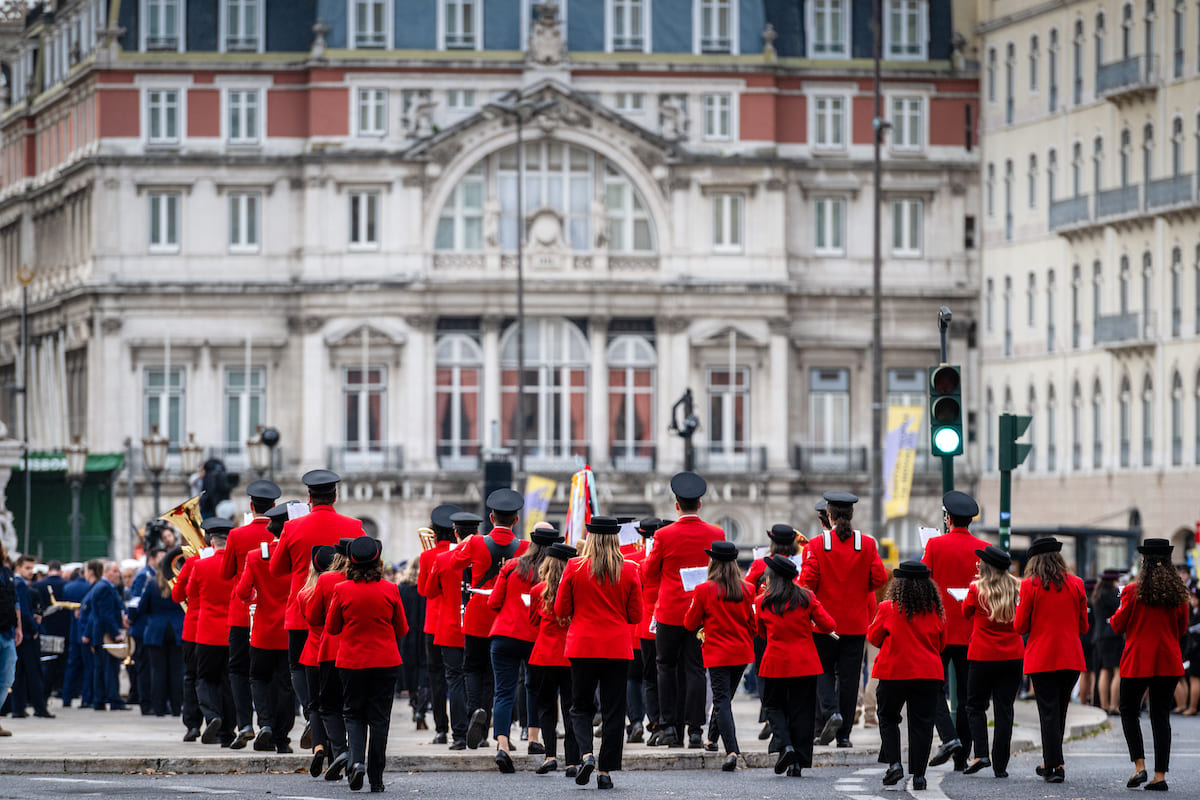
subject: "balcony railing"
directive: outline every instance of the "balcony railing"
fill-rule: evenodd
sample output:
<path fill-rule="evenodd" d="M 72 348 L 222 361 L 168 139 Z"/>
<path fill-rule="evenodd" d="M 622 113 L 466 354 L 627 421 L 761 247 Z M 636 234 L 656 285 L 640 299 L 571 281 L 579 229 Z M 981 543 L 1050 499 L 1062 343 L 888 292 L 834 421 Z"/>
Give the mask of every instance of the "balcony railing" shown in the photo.
<path fill-rule="evenodd" d="M 1049 210 L 1049 227 L 1053 230 L 1088 221 L 1089 219 L 1089 195 L 1081 195 L 1064 200 L 1051 202 Z"/>
<path fill-rule="evenodd" d="M 718 443 L 695 444 L 695 457 L 697 470 L 701 472 L 733 472 L 737 473 L 762 472 L 766 471 L 766 446 L 737 443 L 724 444 Z"/>
<path fill-rule="evenodd" d="M 1151 313 L 1148 317 L 1139 312 L 1130 312 L 1122 314 L 1099 316 L 1095 322 L 1094 342 L 1099 345 L 1108 345 L 1126 343 L 1134 343 L 1151 340 L 1154 334 L 1155 315 Z"/>
<path fill-rule="evenodd" d="M 1111 99 L 1117 99 L 1126 94 L 1154 89 L 1157 81 L 1157 57 L 1153 58 L 1143 64 L 1142 56 L 1133 56 L 1126 59 L 1099 66 L 1096 76 L 1096 89 L 1098 95 Z"/>
<path fill-rule="evenodd" d="M 1190 203 L 1193 199 L 1195 186 L 1191 175 L 1185 174 L 1151 181 L 1147 186 L 1146 199 L 1148 208 L 1156 208 Z"/>
<path fill-rule="evenodd" d="M 590 448 L 585 441 L 555 442 L 544 448 L 536 441 L 526 440 L 524 460 L 524 464 L 526 472 L 573 473 L 590 463 Z M 509 450 L 509 458 L 516 463 L 516 440 L 505 440 L 502 445 Z"/>
<path fill-rule="evenodd" d="M 256 35 L 248 35 L 242 36 L 230 35 L 226 37 L 226 50 L 230 52 L 254 52 L 258 50 L 260 42 L 260 37 Z"/>
<path fill-rule="evenodd" d="M 359 474 L 392 473 L 403 471 L 404 465 L 404 450 L 401 444 L 371 442 L 364 445 L 357 443 L 347 443 L 340 445 L 334 445 L 327 448 L 327 462 L 330 469 L 341 474 Z"/>
<path fill-rule="evenodd" d="M 794 447 L 793 460 L 795 468 L 803 472 L 865 472 L 867 468 L 867 447 L 860 445 L 844 444 L 803 443 Z"/>
<path fill-rule="evenodd" d="M 437 449 L 438 466 L 440 470 L 455 472 L 473 472 L 479 470 L 481 465 L 480 443 L 473 441 L 450 441 L 444 440 L 438 442 Z"/>
<path fill-rule="evenodd" d="M 1139 211 L 1139 187 L 1135 185 L 1130 185 L 1098 192 L 1096 196 L 1096 206 L 1095 211 L 1097 219 Z"/>
<path fill-rule="evenodd" d="M 630 472 L 651 472 L 655 471 L 657 464 L 655 444 L 648 442 L 615 442 L 610 445 L 610 465 L 615 471 Z"/>

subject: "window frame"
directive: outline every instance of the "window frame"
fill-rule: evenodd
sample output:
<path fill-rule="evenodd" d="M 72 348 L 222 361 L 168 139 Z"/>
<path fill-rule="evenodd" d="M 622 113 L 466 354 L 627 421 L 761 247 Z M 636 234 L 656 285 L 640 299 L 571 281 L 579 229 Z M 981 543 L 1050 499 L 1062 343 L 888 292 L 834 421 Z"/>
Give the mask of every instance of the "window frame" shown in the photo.
<path fill-rule="evenodd" d="M 746 197 L 744 192 L 714 192 L 711 196 L 712 252 L 719 254 L 739 254 L 745 252 L 745 219 Z M 735 216 L 730 212 L 736 209 L 736 223 L 730 219 Z M 718 216 L 718 208 L 723 209 Z"/>
<path fill-rule="evenodd" d="M 735 94 L 730 92 L 705 93 L 701 96 L 702 130 L 702 138 L 706 141 L 731 141 L 735 139 L 736 121 L 736 107 Z M 710 102 L 718 107 L 723 99 L 725 109 L 710 107 Z M 717 123 L 715 131 L 710 131 L 710 122 Z M 720 131 L 722 116 L 724 120 L 725 132 Z"/>
<path fill-rule="evenodd" d="M 441 51 L 482 51 L 484 47 L 484 33 L 485 16 L 483 12 L 483 0 L 437 0 L 437 17 L 436 21 L 437 49 Z M 467 18 L 462 9 L 466 3 L 470 3 L 470 16 L 472 27 L 472 42 L 464 45 L 466 33 L 458 34 L 459 37 L 452 46 L 450 42 L 449 24 L 452 10 L 460 17 L 459 22 Z"/>
<path fill-rule="evenodd" d="M 610 53 L 632 52 L 651 53 L 653 44 L 652 22 L 653 18 L 652 0 L 604 0 L 604 22 L 605 52 Z M 632 40 L 636 38 L 633 34 L 627 34 L 619 47 L 616 36 L 616 21 L 618 14 L 629 17 L 625 21 L 626 25 L 634 19 L 632 12 L 635 5 L 640 10 L 641 38 L 640 46 Z"/>
<path fill-rule="evenodd" d="M 219 11 L 218 52 L 225 53 L 231 52 L 242 53 L 252 52 L 259 53 L 265 52 L 266 0 L 220 0 Z M 255 3 L 257 32 L 254 38 L 255 42 L 253 47 L 245 47 L 229 48 L 229 21 L 231 17 L 230 8 L 232 4 L 237 4 L 240 12 L 242 6 L 251 2 Z M 249 37 L 242 36 L 241 40 Z"/>
<path fill-rule="evenodd" d="M 825 257 L 839 257 L 846 256 L 847 198 L 839 196 L 821 196 L 813 199 L 813 255 Z M 826 245 L 821 244 L 822 238 L 826 238 Z M 822 209 L 824 214 L 824 224 L 822 224 Z M 831 236 L 834 241 L 829 243 Z"/>
<path fill-rule="evenodd" d="M 921 0 L 884 0 L 883 19 L 882 58 L 891 61 L 928 61 L 929 24 L 928 3 Z M 896 32 L 893 27 L 892 16 L 898 6 L 908 6 L 916 16 L 918 32 L 917 53 L 893 52 L 893 36 Z M 902 42 L 903 49 L 911 49 L 914 43 Z M 901 32 L 907 27 L 902 23 Z"/>
<path fill-rule="evenodd" d="M 814 152 L 844 152 L 849 146 L 847 133 L 851 130 L 849 115 L 851 104 L 849 94 L 823 92 L 814 92 L 811 96 L 809 121 L 811 148 Z M 841 140 L 839 144 L 829 141 L 833 129 L 829 124 L 834 113 L 832 107 L 822 108 L 822 103 L 830 103 L 835 101 L 841 105 L 840 116 L 841 124 L 838 133 Z M 820 141 L 823 134 L 827 141 Z"/>
<path fill-rule="evenodd" d="M 151 191 L 148 195 L 147 239 L 148 251 L 153 254 L 177 254 L 181 252 L 182 232 L 182 193 L 175 191 Z M 160 215 L 159 230 L 165 235 L 169 234 L 171 218 L 173 216 L 175 235 L 175 241 L 171 242 L 168 235 L 167 240 L 154 241 L 155 215 Z M 174 209 L 170 208 L 172 197 L 174 201 Z"/>
<path fill-rule="evenodd" d="M 185 52 L 186 46 L 187 0 L 140 0 L 138 21 L 139 47 L 140 52 Z M 172 48 L 167 46 L 149 47 L 149 23 L 151 6 L 165 6 L 172 3 L 176 10 L 176 46 Z"/>
<path fill-rule="evenodd" d="M 904 197 L 897 197 L 890 201 L 892 208 L 891 216 L 892 234 L 891 256 L 901 258 L 920 258 L 924 252 L 923 244 L 925 223 L 924 216 L 924 200 L 920 198 Z M 908 241 L 908 237 L 913 233 L 912 229 L 913 211 L 914 207 L 917 211 L 916 242 Z M 902 215 L 904 225 L 897 228 L 897 208 L 905 209 Z M 900 231 L 904 231 L 901 236 L 904 240 L 900 246 L 897 245 L 897 236 Z"/>
<path fill-rule="evenodd" d="M 251 363 L 250 368 L 249 381 L 246 380 L 246 368 L 243 364 L 225 364 L 222 370 L 222 451 L 227 455 L 238 455 L 247 453 L 245 443 L 267 416 L 267 366 Z M 238 424 L 238 431 L 229 439 L 231 422 L 229 411 L 230 401 L 235 399 L 239 401 Z M 240 388 L 232 386 L 231 379 L 235 373 L 242 375 L 242 384 Z M 246 398 L 247 419 L 243 423 L 240 404 L 242 397 Z M 256 419 L 252 409 L 252 401 L 257 398 L 259 413 Z M 255 385 L 255 376 L 261 376 L 261 380 Z"/>
<path fill-rule="evenodd" d="M 264 195 L 261 191 L 247 190 L 237 190 L 228 193 L 227 241 L 228 253 L 236 255 L 249 255 L 262 253 Z M 235 241 L 235 231 L 239 239 Z"/>
<path fill-rule="evenodd" d="M 226 87 L 222 92 L 223 112 L 222 116 L 225 142 L 232 145 L 260 145 L 263 139 L 264 105 L 262 100 L 264 92 L 259 87 Z M 252 95 L 254 99 L 254 136 L 243 135 L 236 137 L 233 134 L 235 116 L 239 118 L 241 129 L 245 132 L 248 114 L 245 98 Z M 235 109 L 234 100 L 235 94 L 241 97 L 241 108 Z"/>
<path fill-rule="evenodd" d="M 382 192 L 376 189 L 353 189 L 347 193 L 348 211 L 348 246 L 351 251 L 379 251 L 381 244 L 380 240 L 382 208 Z M 354 224 L 357 215 L 358 225 Z"/>
<path fill-rule="evenodd" d="M 889 146 L 893 152 L 921 152 L 925 150 L 928 139 L 928 129 L 927 98 L 922 95 L 896 95 L 888 95 L 886 108 L 889 121 L 892 125 Z M 914 104 L 916 111 L 916 134 L 918 141 L 915 143 L 907 141 L 907 134 L 902 137 L 900 131 L 911 129 Z M 904 104 L 904 109 L 898 113 L 896 103 Z"/>
<path fill-rule="evenodd" d="M 740 0 L 693 0 L 693 19 L 692 23 L 693 37 L 692 53 L 696 55 L 740 55 L 740 33 Z M 710 8 L 713 20 L 718 15 L 720 6 L 724 6 L 727 11 L 727 16 L 729 33 L 728 37 L 729 43 L 727 47 L 705 47 L 704 23 L 706 18 L 706 10 Z M 710 39 L 718 39 L 721 37 L 706 37 Z"/>
<path fill-rule="evenodd" d="M 187 89 L 183 86 L 172 86 L 170 87 L 146 87 L 143 92 L 144 96 L 142 107 L 145 113 L 143 138 L 148 146 L 156 146 L 177 147 L 183 143 L 186 129 L 186 99 Z M 165 129 L 168 109 L 165 99 L 168 94 L 174 94 L 175 132 L 173 136 L 152 136 L 154 117 L 159 117 L 160 129 Z M 154 101 L 156 95 L 162 96 L 163 102 L 156 107 Z"/>
<path fill-rule="evenodd" d="M 187 370 L 184 365 L 172 364 L 168 366 L 164 364 L 146 364 L 141 366 L 142 384 L 142 429 L 147 437 L 151 432 L 150 405 L 154 401 L 158 404 L 159 419 L 158 426 L 160 434 L 168 438 L 168 453 L 175 454 L 182 443 L 187 420 Z M 155 392 L 150 385 L 149 379 L 152 372 L 163 373 L 163 386 Z M 171 400 L 177 400 L 177 435 L 172 435 L 171 416 Z M 163 403 L 164 399 L 166 407 L 165 411 L 166 425 L 163 424 Z M 180 379 L 177 384 L 172 379 L 177 373 Z"/>
<path fill-rule="evenodd" d="M 805 4 L 806 57 L 810 59 L 820 60 L 843 59 L 851 58 L 851 27 L 852 3 L 848 0 L 811 0 Z M 824 13 L 827 19 L 836 4 L 841 22 L 839 34 L 841 46 L 837 51 L 829 49 L 819 52 L 815 49 L 817 26 L 818 4 L 825 8 Z M 832 29 L 821 32 L 831 33 Z"/>
<path fill-rule="evenodd" d="M 356 87 L 351 96 L 353 105 L 352 116 L 355 136 L 363 138 L 383 138 L 387 136 L 389 125 L 389 90 L 381 87 Z M 382 127 L 376 128 L 364 129 L 362 125 L 362 114 L 364 106 L 364 98 L 371 97 L 372 114 L 378 118 L 374 121 L 381 123 Z"/>

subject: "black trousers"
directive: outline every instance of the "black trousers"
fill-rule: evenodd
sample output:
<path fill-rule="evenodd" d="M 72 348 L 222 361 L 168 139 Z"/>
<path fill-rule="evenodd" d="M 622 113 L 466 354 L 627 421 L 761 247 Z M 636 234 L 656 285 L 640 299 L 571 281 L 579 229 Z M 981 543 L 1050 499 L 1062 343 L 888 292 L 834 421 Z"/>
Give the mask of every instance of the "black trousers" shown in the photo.
<path fill-rule="evenodd" d="M 570 659 L 572 692 L 571 725 L 583 756 L 593 752 L 592 720 L 596 712 L 597 691 L 601 718 L 601 745 L 597 765 L 598 771 L 607 772 L 621 769 L 624 734 L 627 659 Z"/>
<path fill-rule="evenodd" d="M 663 726 L 674 728 L 682 738 L 685 724 L 692 733 L 701 733 L 705 720 L 706 686 L 701 644 L 693 631 L 689 631 L 681 625 L 669 625 L 659 622 L 656 631 L 658 682 L 661 721 Z"/>
<path fill-rule="evenodd" d="M 299 630 L 288 630 L 288 649 L 289 669 L 294 692 L 305 719 L 309 717 L 311 706 L 310 692 L 305 668 L 299 661 L 309 634 L 307 628 Z"/>
<path fill-rule="evenodd" d="M 152 671 L 149 654 L 143 638 L 134 636 L 134 652 L 133 656 L 136 669 L 136 689 L 138 700 L 142 714 L 147 715 L 153 713 L 153 700 Z"/>
<path fill-rule="evenodd" d="M 993 709 L 994 723 L 994 738 L 991 754 L 993 769 L 997 771 L 1006 771 L 1010 757 L 1014 710 L 1014 703 L 1022 681 L 1022 659 L 1001 661 L 969 661 L 966 674 L 967 694 L 966 707 L 975 759 L 989 757 L 988 742 L 987 709 L 990 701 Z"/>
<path fill-rule="evenodd" d="M 239 729 L 252 726 L 254 706 L 250 682 L 251 660 L 250 631 L 249 627 L 231 627 L 229 633 L 229 679 L 234 702 L 236 722 Z"/>
<path fill-rule="evenodd" d="M 969 673 L 966 645 L 946 645 L 942 651 L 941 655 L 945 677 L 941 698 L 936 709 L 936 727 L 938 735 L 943 743 L 958 739 L 964 744 L 963 754 L 967 753 L 966 746 L 971 740 L 972 735 L 967 713 Z M 950 667 L 952 663 L 955 677 L 955 713 L 951 715 L 948 699 L 950 683 Z"/>
<path fill-rule="evenodd" d="M 319 746 L 323 748 L 330 758 L 336 755 L 332 748 L 319 708 L 319 689 L 321 682 L 319 666 L 303 665 L 307 685 L 315 687 L 316 695 L 314 702 L 315 706 L 309 716 L 308 722 L 313 750 Z"/>
<path fill-rule="evenodd" d="M 1174 676 L 1132 678 L 1121 676 L 1119 706 L 1123 730 L 1132 762 L 1144 758 L 1144 743 L 1140 723 L 1140 708 L 1143 697 L 1149 692 L 1149 712 L 1154 748 L 1153 772 L 1167 773 L 1169 767 L 1171 736 L 1170 711 L 1174 704 L 1174 690 L 1179 678 Z"/>
<path fill-rule="evenodd" d="M 445 667 L 442 660 L 441 648 L 434 644 L 434 634 L 424 633 L 424 641 L 426 652 L 426 667 L 429 679 L 432 710 L 435 726 L 435 731 L 440 734 L 448 732 L 447 693 L 447 687 Z"/>
<path fill-rule="evenodd" d="M 642 692 L 646 719 L 653 726 L 657 726 L 661 718 L 661 710 L 658 683 L 657 646 L 655 639 L 641 639 Z"/>
<path fill-rule="evenodd" d="M 629 663 L 627 675 L 627 716 L 630 724 L 642 724 L 646 712 L 643 688 L 644 674 L 643 655 L 642 650 L 636 648 L 633 652 L 633 658 Z"/>
<path fill-rule="evenodd" d="M 560 707 L 565 730 L 563 744 L 564 757 L 567 766 L 578 765 L 581 759 L 580 749 L 576 739 L 570 711 L 572 696 L 571 667 L 531 666 L 529 670 L 531 678 L 536 687 L 537 715 L 536 719 L 541 730 L 546 758 L 557 758 L 557 727 Z"/>
<path fill-rule="evenodd" d="M 780 678 L 760 678 L 763 694 L 763 705 L 774 736 L 774 747 L 780 751 L 789 746 L 793 747 L 797 755 L 798 765 L 802 768 L 811 768 L 814 738 L 812 734 L 816 713 L 818 676 Z"/>
<path fill-rule="evenodd" d="M 316 692 L 313 698 L 313 718 L 319 717 L 325 740 L 333 757 L 347 750 L 347 725 L 344 712 L 345 706 L 344 677 L 333 661 L 322 661 L 319 668 L 319 682 L 312 690 Z"/>
<path fill-rule="evenodd" d="M 13 715 L 24 714 L 27 706 L 32 706 L 36 713 L 43 714 L 48 713 L 42 673 L 40 641 L 37 636 L 30 636 L 23 639 L 21 644 L 16 648 L 17 654 L 16 672 L 12 688 L 12 711 Z M 119 695 L 111 699 L 119 702 Z M 112 659 L 104 653 L 105 657 Z"/>
<path fill-rule="evenodd" d="M 181 713 L 183 693 L 184 668 L 182 662 L 182 648 L 176 641 L 173 634 L 168 634 L 161 645 L 146 645 L 146 664 L 151 686 L 149 693 L 152 713 L 159 717 L 168 714 L 177 715 Z"/>
<path fill-rule="evenodd" d="M 731 703 L 747 665 L 726 666 L 712 667 L 708 669 L 709 681 L 712 688 L 713 706 L 713 715 L 727 754 L 739 753 L 734 720 Z M 716 734 L 710 734 L 710 741 L 717 742 Z"/>
<path fill-rule="evenodd" d="M 258 716 L 259 727 L 271 727 L 272 742 L 278 746 L 291 742 L 288 736 L 295 723 L 295 702 L 290 677 L 290 669 L 286 650 L 262 649 L 250 646 L 250 688 L 255 710 Z"/>
<path fill-rule="evenodd" d="M 386 758 L 386 748 L 398 667 L 340 670 L 343 687 L 344 705 L 343 709 L 351 764 L 365 763 L 370 785 L 382 785 Z"/>
<path fill-rule="evenodd" d="M 1044 764 L 1048 770 L 1064 765 L 1062 746 L 1066 719 L 1072 691 L 1079 677 L 1079 672 L 1071 670 L 1047 671 L 1029 674 L 1034 688 L 1039 717 Z"/>
<path fill-rule="evenodd" d="M 942 690 L 942 681 L 929 679 L 914 680 L 879 680 L 877 687 L 877 711 L 881 740 L 879 763 L 891 764 L 901 762 L 901 745 L 900 724 L 902 720 L 901 709 L 907 705 L 909 753 L 909 773 L 914 776 L 924 776 L 932 746 L 937 701 Z"/>
<path fill-rule="evenodd" d="M 829 635 L 814 633 L 813 637 L 823 669 L 823 674 L 818 680 L 818 694 L 823 720 L 827 720 L 835 712 L 841 715 L 843 721 L 836 734 L 838 738 L 848 738 L 852 729 L 859 685 L 861 681 L 863 659 L 865 647 L 865 635 L 842 635 L 836 640 Z"/>
<path fill-rule="evenodd" d="M 228 645 L 196 644 L 197 675 L 197 693 L 199 702 L 205 721 L 209 723 L 218 718 L 222 720 L 221 737 L 224 742 L 233 739 L 235 714 L 228 672 Z"/>
<path fill-rule="evenodd" d="M 463 669 L 465 682 L 466 700 L 469 713 L 473 713 L 477 709 L 484 709 L 491 715 L 494 698 L 494 679 L 491 658 L 490 639 L 487 637 L 465 636 Z"/>
<path fill-rule="evenodd" d="M 453 741 L 465 741 L 468 719 L 468 706 L 464 668 L 464 648 L 440 646 L 441 655 L 446 675 L 450 725 Z"/>
<path fill-rule="evenodd" d="M 197 687 L 197 666 L 196 643 L 184 640 L 182 647 L 182 658 L 184 666 L 184 672 L 182 684 L 182 721 L 186 729 L 200 728 L 203 723 L 203 715 L 199 707 Z"/>

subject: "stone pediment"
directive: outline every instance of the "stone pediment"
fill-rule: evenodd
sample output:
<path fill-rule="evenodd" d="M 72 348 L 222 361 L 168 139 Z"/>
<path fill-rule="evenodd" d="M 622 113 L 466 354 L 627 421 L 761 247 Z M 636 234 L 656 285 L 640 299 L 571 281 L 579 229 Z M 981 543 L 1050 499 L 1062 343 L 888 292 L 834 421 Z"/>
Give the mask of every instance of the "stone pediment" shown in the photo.
<path fill-rule="evenodd" d="M 394 326 L 375 322 L 363 323 L 355 321 L 351 325 L 331 323 L 324 337 L 326 346 L 332 348 L 343 347 L 362 346 L 364 333 L 366 334 L 368 347 L 391 347 L 404 344 L 407 338 L 407 334 L 402 323 L 398 323 Z"/>
<path fill-rule="evenodd" d="M 722 321 L 705 321 L 695 323 L 688 336 L 693 347 L 711 347 L 728 346 L 731 331 L 736 333 L 736 343 L 738 347 L 766 347 L 768 343 L 768 330 L 765 321 L 752 320 L 745 323 L 740 322 L 733 324 Z"/>

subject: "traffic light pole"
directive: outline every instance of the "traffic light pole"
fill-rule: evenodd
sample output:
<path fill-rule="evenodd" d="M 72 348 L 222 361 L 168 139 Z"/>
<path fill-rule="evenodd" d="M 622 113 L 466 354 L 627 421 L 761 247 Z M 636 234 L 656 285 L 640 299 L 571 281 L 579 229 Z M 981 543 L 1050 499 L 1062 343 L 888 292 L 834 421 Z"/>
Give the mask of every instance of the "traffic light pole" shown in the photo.
<path fill-rule="evenodd" d="M 1001 548 L 1006 551 L 1010 551 L 1011 517 L 1011 470 L 1001 470 L 1000 475 L 999 500 L 999 523 L 998 530 Z"/>
<path fill-rule="evenodd" d="M 951 310 L 943 305 L 939 310 L 940 364 L 946 364 L 948 359 L 948 347 L 947 338 L 948 328 L 952 318 Z M 941 455 L 942 479 L 942 491 L 943 495 L 954 489 L 954 457 L 950 455 Z"/>
<path fill-rule="evenodd" d="M 1011 522 L 1011 472 L 1024 461 L 1033 445 L 1017 442 L 1029 427 L 1032 417 L 1004 413 L 999 416 L 998 435 L 998 467 L 1000 474 L 999 522 L 998 529 L 1001 548 L 1007 551 L 1010 546 Z"/>

